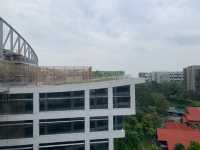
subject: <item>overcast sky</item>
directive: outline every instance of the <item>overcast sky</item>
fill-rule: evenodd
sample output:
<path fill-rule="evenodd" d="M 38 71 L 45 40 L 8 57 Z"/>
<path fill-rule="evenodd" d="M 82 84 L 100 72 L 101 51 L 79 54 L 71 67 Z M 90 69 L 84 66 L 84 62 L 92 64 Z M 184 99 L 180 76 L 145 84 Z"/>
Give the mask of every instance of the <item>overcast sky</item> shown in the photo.
<path fill-rule="evenodd" d="M 0 0 L 0 16 L 6 20 L 18 31 L 19 31 L 32 46 L 38 55 L 40 65 L 85 65 L 93 66 L 93 70 L 123 70 L 132 75 L 137 77 L 137 73 L 141 71 L 172 70 L 182 70 L 183 67 L 194 64 L 200 64 L 200 0 Z"/>

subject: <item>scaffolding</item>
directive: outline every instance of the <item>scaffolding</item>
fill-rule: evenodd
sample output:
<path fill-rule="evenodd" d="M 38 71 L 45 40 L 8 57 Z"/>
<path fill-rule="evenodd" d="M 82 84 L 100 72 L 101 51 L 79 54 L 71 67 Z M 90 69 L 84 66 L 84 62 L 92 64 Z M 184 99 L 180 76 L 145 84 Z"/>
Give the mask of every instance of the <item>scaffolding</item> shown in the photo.
<path fill-rule="evenodd" d="M 13 61 L 1 60 L 0 63 L 0 83 L 6 85 L 4 84 L 11 85 L 22 85 L 33 84 L 37 85 L 46 84 L 60 84 L 72 82 L 77 81 L 89 80 L 93 77 L 91 77 L 92 68 L 88 66 L 60 66 L 43 66 L 41 67 L 37 66 Z"/>
<path fill-rule="evenodd" d="M 75 81 L 84 81 L 89 80 L 93 77 L 91 77 L 92 73 L 92 67 L 88 66 L 41 66 L 43 67 L 39 67 L 38 74 L 38 83 L 41 84 L 58 84 L 67 83 Z"/>
<path fill-rule="evenodd" d="M 9 24 L 2 18 L 0 16 L 0 93 L 1 91 L 1 87 L 8 87 L 14 85 L 28 85 L 32 84 L 36 85 L 47 84 L 62 84 L 79 82 L 88 82 L 95 81 L 99 80 L 99 76 L 105 80 L 112 79 L 113 73 L 107 73 L 106 79 L 104 79 L 106 73 L 100 76 L 97 73 L 93 74 L 92 71 L 92 67 L 88 66 L 38 66 L 39 59 L 37 55 L 29 43 Z M 6 91 L 3 88 L 2 91 Z"/>

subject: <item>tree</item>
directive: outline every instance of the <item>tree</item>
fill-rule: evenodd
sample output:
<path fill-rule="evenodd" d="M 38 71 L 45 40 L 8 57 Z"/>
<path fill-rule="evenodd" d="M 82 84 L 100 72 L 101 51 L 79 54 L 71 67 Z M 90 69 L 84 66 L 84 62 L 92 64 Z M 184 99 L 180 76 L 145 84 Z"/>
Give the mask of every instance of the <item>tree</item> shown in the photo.
<path fill-rule="evenodd" d="M 137 117 L 133 116 L 130 116 L 125 119 L 124 127 L 126 132 L 126 134 L 125 138 L 121 139 L 117 139 L 115 142 L 115 149 L 118 150 L 139 150 L 143 148 L 141 148 L 142 144 L 142 141 L 144 136 L 143 132 L 142 125 L 138 120 Z"/>
<path fill-rule="evenodd" d="M 145 113 L 142 117 L 142 118 L 141 122 L 143 127 L 144 135 L 146 135 L 146 137 L 150 138 L 154 137 L 154 136 L 156 132 L 156 128 L 160 126 L 161 124 L 161 119 L 157 112 L 148 112 L 150 113 Z"/>
<path fill-rule="evenodd" d="M 152 93 L 151 95 L 153 99 L 153 101 L 152 105 L 155 106 L 158 113 L 161 114 L 165 115 L 167 110 L 169 106 L 169 102 L 166 100 L 165 96 L 159 93 Z"/>
<path fill-rule="evenodd" d="M 189 150 L 200 150 L 200 144 L 198 142 L 192 141 L 188 149 Z"/>
<path fill-rule="evenodd" d="M 161 150 L 161 148 L 154 144 L 150 146 L 152 147 L 149 148 L 149 150 Z"/>
<path fill-rule="evenodd" d="M 167 99 L 172 100 L 181 100 L 183 99 L 184 91 L 184 83 L 180 81 L 181 82 L 165 82 L 160 85 L 161 87 L 161 93 L 163 93 Z"/>
<path fill-rule="evenodd" d="M 185 148 L 183 144 L 179 143 L 175 145 L 175 149 L 173 150 L 185 150 Z"/>
<path fill-rule="evenodd" d="M 125 138 L 115 140 L 115 149 L 118 150 L 160 150 L 159 146 L 152 142 L 155 140 L 156 131 L 156 128 L 161 127 L 163 121 L 169 106 L 169 101 L 166 99 L 172 95 L 176 95 L 177 93 L 181 93 L 176 86 L 176 84 L 167 83 L 162 85 L 163 84 L 151 83 L 144 83 L 146 84 L 141 84 L 136 86 L 136 106 L 137 110 L 136 116 L 132 116 L 126 117 L 124 125 L 125 133 L 126 134 Z"/>

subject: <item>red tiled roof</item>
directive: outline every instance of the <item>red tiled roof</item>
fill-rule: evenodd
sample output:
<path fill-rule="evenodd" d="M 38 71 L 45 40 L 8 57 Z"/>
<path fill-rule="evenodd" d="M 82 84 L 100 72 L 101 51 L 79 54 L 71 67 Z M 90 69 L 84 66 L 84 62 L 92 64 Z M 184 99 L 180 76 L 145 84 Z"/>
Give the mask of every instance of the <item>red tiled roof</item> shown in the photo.
<path fill-rule="evenodd" d="M 191 131 L 195 130 L 191 128 L 186 126 L 187 125 L 179 124 L 181 123 L 170 122 L 166 122 L 164 127 L 166 128 L 164 129 L 175 129 L 179 130 L 177 129 L 182 130 L 191 130 L 189 131 L 193 130 Z"/>
<path fill-rule="evenodd" d="M 165 141 L 167 142 L 168 150 L 174 150 L 174 148 L 177 143 L 181 143 L 182 144 L 187 148 L 190 144 L 191 141 L 195 141 L 200 142 L 200 132 L 194 129 L 188 127 L 181 124 L 170 122 L 165 124 L 166 128 L 160 129 L 162 128 L 158 128 L 157 131 L 157 140 L 160 141 Z"/>
<path fill-rule="evenodd" d="M 184 116 L 184 118 L 186 121 L 199 122 L 200 122 L 200 108 L 196 107 L 187 107 L 186 112 Z"/>

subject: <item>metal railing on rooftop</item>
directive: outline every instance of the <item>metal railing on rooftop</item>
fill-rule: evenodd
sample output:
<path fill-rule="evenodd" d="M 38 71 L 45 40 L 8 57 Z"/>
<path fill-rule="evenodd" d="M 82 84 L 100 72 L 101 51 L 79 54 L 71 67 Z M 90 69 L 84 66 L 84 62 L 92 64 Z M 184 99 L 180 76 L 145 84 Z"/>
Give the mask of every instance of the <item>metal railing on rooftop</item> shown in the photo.
<path fill-rule="evenodd" d="M 111 76 L 113 77 L 97 78 L 90 79 L 84 80 L 71 80 L 61 81 L 57 81 L 41 82 L 8 82 L 0 83 L 0 87 L 6 87 L 19 86 L 34 85 L 38 86 L 41 85 L 56 85 L 71 84 L 76 84 L 87 83 L 102 82 L 107 81 L 118 80 L 129 79 L 132 77 L 128 76 L 124 76 L 118 77 L 120 76 L 115 77 L 117 76 Z"/>

